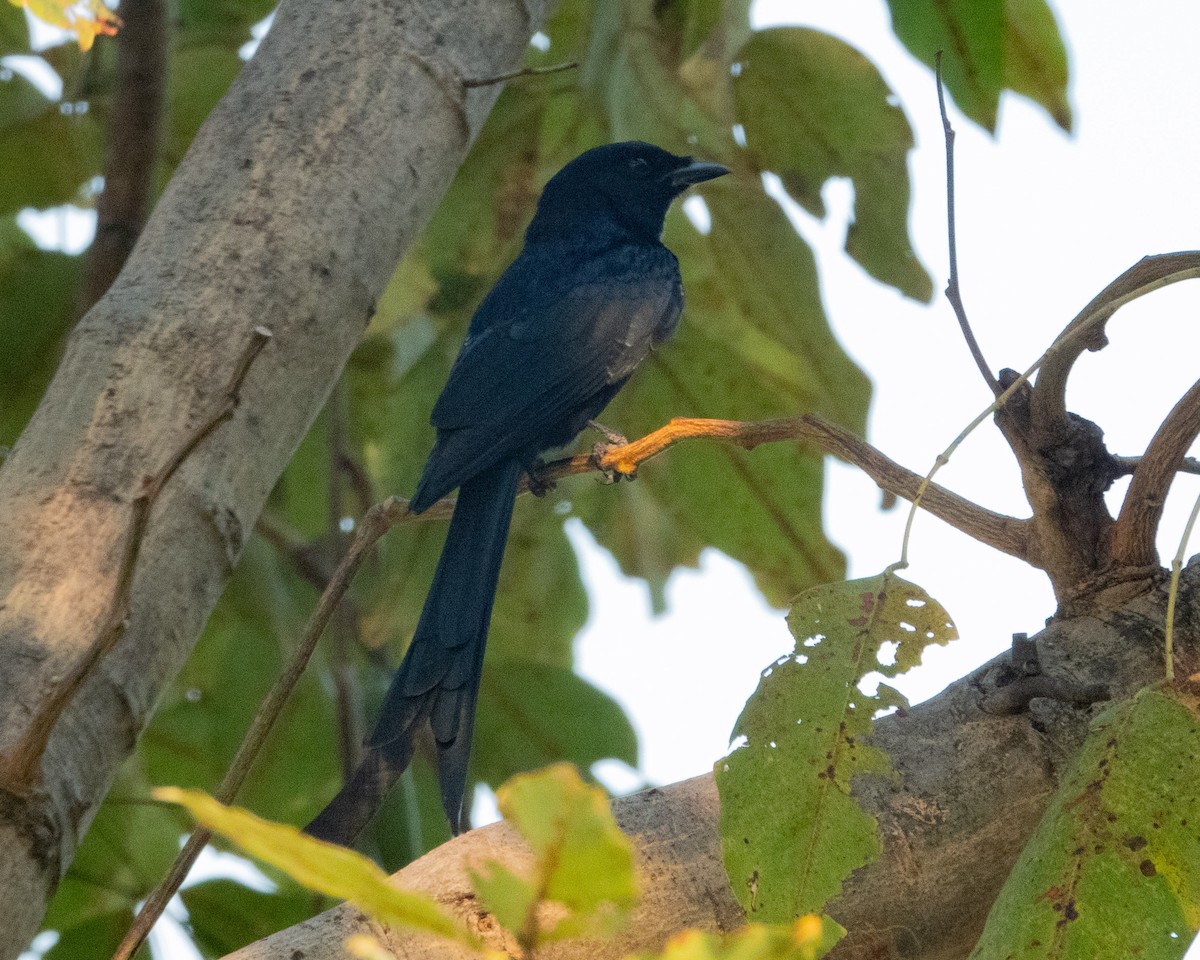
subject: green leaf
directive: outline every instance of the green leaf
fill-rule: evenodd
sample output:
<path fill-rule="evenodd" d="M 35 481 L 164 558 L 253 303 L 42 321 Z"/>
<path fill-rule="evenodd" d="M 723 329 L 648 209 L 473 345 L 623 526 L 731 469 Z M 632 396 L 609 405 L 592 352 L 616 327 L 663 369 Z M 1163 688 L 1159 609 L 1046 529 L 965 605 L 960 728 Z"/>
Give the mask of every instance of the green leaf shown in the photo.
<path fill-rule="evenodd" d="M 29 53 L 29 31 L 23 7 L 8 3 L 0 4 L 0 56 Z"/>
<path fill-rule="evenodd" d="M 948 90 L 966 115 L 994 133 L 1000 93 L 1007 87 L 1041 105 L 1061 128 L 1070 131 L 1073 117 L 1067 98 L 1068 68 L 1066 50 L 1053 14 L 1044 0 L 889 0 L 896 35 L 918 59 L 933 68 L 937 51 L 943 54 L 943 77 Z"/>
<path fill-rule="evenodd" d="M 636 767 L 638 751 L 636 734 L 619 704 L 572 672 L 569 667 L 495 657 L 487 662 L 482 682 L 475 730 L 477 747 L 472 774 L 496 786 L 516 773 L 541 768 L 552 762 L 565 759 L 585 769 L 601 759 L 616 758 Z"/>
<path fill-rule="evenodd" d="M 752 917 L 778 923 L 820 910 L 839 893 L 845 877 L 880 853 L 874 820 L 851 797 L 852 778 L 862 773 L 893 775 L 887 755 L 867 743 L 876 711 L 907 704 L 900 693 L 881 683 L 875 695 L 863 693 L 858 684 L 872 671 L 891 678 L 917 664 L 926 645 L 947 642 L 957 635 L 947 613 L 918 587 L 887 572 L 873 578 L 812 588 L 797 598 L 788 622 L 797 643 L 794 653 L 769 666 L 732 732 L 747 741 L 716 766 L 716 779 L 721 798 L 721 833 L 726 866 L 736 898 Z"/>
<path fill-rule="evenodd" d="M 236 752 L 264 696 L 277 679 L 315 600 L 315 591 L 281 569 L 284 562 L 258 537 L 251 539 L 191 658 L 172 687 L 141 742 L 151 781 L 215 789 Z M 293 822 L 306 822 L 329 796 L 341 772 L 333 746 L 337 722 L 331 700 L 315 671 L 309 671 L 299 682 L 239 799 L 267 816 Z"/>
<path fill-rule="evenodd" d="M 53 947 L 43 955 L 43 960 L 86 960 L 112 957 L 134 918 L 132 910 L 126 909 L 97 915 L 61 930 L 59 939 Z"/>
<path fill-rule="evenodd" d="M 28 118 L 15 120 L 0 133 L 0 216 L 16 213 L 26 207 L 47 208 L 76 200 L 80 187 L 101 173 L 102 151 L 99 130 L 91 114 L 64 115 L 57 104 L 48 103 L 42 112 Z"/>
<path fill-rule="evenodd" d="M 435 934 L 473 948 L 476 944 L 475 938 L 431 898 L 401 890 L 390 883 L 388 876 L 367 858 L 347 848 L 317 840 L 288 825 L 272 823 L 239 808 L 225 806 L 200 790 L 185 790 L 173 787 L 159 787 L 152 792 L 156 800 L 183 805 L 200 823 L 232 840 L 248 853 L 278 868 L 306 887 L 329 896 L 349 901 L 369 915 L 385 923 Z"/>
<path fill-rule="evenodd" d="M 942 52 L 942 68 L 945 85 L 964 113 L 989 131 L 995 130 L 1000 92 L 1005 82 L 1005 0 L 889 0 L 893 29 L 896 35 L 920 61 L 932 67 L 937 53 Z"/>
<path fill-rule="evenodd" d="M 3 241 L 0 245 L 0 342 L 5 346 L 0 352 L 0 446 L 14 442 L 32 414 L 54 372 L 63 340 L 71 325 L 74 293 L 80 266 L 78 257 L 38 250 L 11 219 L 0 221 Z"/>
<path fill-rule="evenodd" d="M 197 946 L 209 956 L 222 957 L 244 946 L 309 918 L 313 912 L 313 896 L 297 887 L 285 892 L 266 893 L 251 889 L 229 879 L 216 879 L 185 888 L 179 893 L 189 914 L 189 927 Z"/>
<path fill-rule="evenodd" d="M 1200 764 L 1200 717 L 1169 691 L 1148 689 L 1104 712 L 1096 721 L 1036 831 L 1002 889 L 971 958 L 1018 957 L 1023 960 L 1113 957 L 1180 958 L 1186 953 L 1200 925 L 1200 797 L 1195 788 L 1195 772 Z"/>
<path fill-rule="evenodd" d="M 732 934 L 723 936 L 694 930 L 685 931 L 671 938 L 660 954 L 640 954 L 628 960 L 815 960 L 829 951 L 845 931 L 831 919 L 808 915 L 797 920 L 792 924 L 767 925 L 759 923 L 748 924 Z"/>
<path fill-rule="evenodd" d="M 177 45 L 170 58 L 167 91 L 170 106 L 163 145 L 164 155 L 172 165 L 180 161 L 205 119 L 223 96 L 243 65 L 235 47 L 211 44 L 199 45 Z"/>
<path fill-rule="evenodd" d="M 603 790 L 584 784 L 576 770 L 568 764 L 558 764 L 537 773 L 517 775 L 496 792 L 501 814 L 527 839 L 536 860 L 528 874 L 519 874 L 491 860 L 479 870 L 471 870 L 472 883 L 482 902 L 528 949 L 568 937 L 612 934 L 624 923 L 637 897 L 632 844 L 618 829 Z M 533 906 L 544 901 L 560 903 L 568 912 L 547 929 Z"/>
<path fill-rule="evenodd" d="M 1023 95 L 1044 107 L 1055 122 L 1066 132 L 1072 129 L 1072 112 L 1067 96 L 1068 64 L 1065 46 L 1052 11 L 1045 0 L 1005 0 L 1005 84 L 1016 93 Z"/>
<path fill-rule="evenodd" d="M 52 102 L 33 84 L 21 74 L 8 68 L 0 67 L 0 136 L 7 135 L 11 128 L 21 123 L 27 122 L 45 113 L 52 108 Z M 10 9 L 7 5 L 0 10 Z"/>
<path fill-rule="evenodd" d="M 738 120 L 744 125 L 747 147 L 761 168 L 778 172 L 793 198 L 817 217 L 826 215 L 820 189 L 832 177 L 850 177 L 855 189 L 855 214 L 846 239 L 846 251 L 877 279 L 920 301 L 932 298 L 932 281 L 916 257 L 908 235 L 909 191 L 906 156 L 913 146 L 913 134 L 905 116 L 876 67 L 852 46 L 823 32 L 800 28 L 776 28 L 757 32 L 737 55 L 742 67 L 734 86 Z"/>

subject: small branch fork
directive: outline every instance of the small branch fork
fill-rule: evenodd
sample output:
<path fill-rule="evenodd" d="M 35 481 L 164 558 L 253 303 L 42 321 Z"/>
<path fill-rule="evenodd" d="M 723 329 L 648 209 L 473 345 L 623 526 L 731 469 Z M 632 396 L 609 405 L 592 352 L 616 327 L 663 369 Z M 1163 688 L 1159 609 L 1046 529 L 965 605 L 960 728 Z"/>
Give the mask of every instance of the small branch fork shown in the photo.
<path fill-rule="evenodd" d="M 266 327 L 256 327 L 215 412 L 197 427 L 157 473 L 145 479 L 141 491 L 132 502 L 132 520 L 119 568 L 112 602 L 93 643 L 68 672 L 41 701 L 27 731 L 13 750 L 0 758 L 0 782 L 15 793 L 26 792 L 39 778 L 41 758 L 58 719 L 102 658 L 113 648 L 124 632 L 129 612 L 131 588 L 152 509 L 163 490 L 179 468 L 206 438 L 232 417 L 239 403 L 241 389 L 253 363 L 273 335 Z"/>

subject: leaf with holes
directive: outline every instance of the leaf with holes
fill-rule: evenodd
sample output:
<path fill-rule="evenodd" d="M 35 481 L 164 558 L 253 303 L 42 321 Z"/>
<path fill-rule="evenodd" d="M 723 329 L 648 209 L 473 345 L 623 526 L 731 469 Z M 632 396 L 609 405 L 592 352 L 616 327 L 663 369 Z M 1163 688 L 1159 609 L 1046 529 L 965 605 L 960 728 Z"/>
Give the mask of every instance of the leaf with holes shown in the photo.
<path fill-rule="evenodd" d="M 957 631 L 943 608 L 920 588 L 888 572 L 870 579 L 819 586 L 803 593 L 794 603 L 788 622 L 797 644 L 794 652 L 765 670 L 760 685 L 740 716 L 732 734 L 746 741 L 715 767 L 721 800 L 721 831 L 726 866 L 736 897 L 753 919 L 779 923 L 820 910 L 839 893 L 846 876 L 879 854 L 874 822 L 849 794 L 853 777 L 865 773 L 893 776 L 887 755 L 865 742 L 877 711 L 907 705 L 901 693 L 882 683 L 873 695 L 860 688 L 868 673 L 894 677 L 919 662 L 924 647 L 954 640 Z"/>
<path fill-rule="evenodd" d="M 1166 960 L 1183 957 L 1200 927 L 1200 801 L 1195 786 L 1195 772 L 1200 764 L 1200 720 L 1193 704 L 1184 703 L 1169 691 L 1148 689 L 1104 712 L 1097 720 L 1031 841 L 1026 846 L 994 905 L 971 960 L 1018 956 L 1024 960 L 1069 960 L 1099 957 L 1142 957 Z"/>

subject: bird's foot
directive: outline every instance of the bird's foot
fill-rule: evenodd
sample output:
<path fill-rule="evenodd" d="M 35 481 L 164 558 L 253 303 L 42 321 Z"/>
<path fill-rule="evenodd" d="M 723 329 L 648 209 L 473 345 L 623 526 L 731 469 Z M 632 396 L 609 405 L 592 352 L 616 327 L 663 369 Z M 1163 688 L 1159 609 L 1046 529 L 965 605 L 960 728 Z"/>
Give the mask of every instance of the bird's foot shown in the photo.
<path fill-rule="evenodd" d="M 545 496 L 556 488 L 556 482 L 544 474 L 546 463 L 539 457 L 535 457 L 530 462 L 523 464 L 527 477 L 528 490 L 535 496 L 540 498 Z"/>
<path fill-rule="evenodd" d="M 618 467 L 606 467 L 604 463 L 605 459 L 610 452 L 628 445 L 624 442 L 616 443 L 601 441 L 593 445 L 590 461 L 591 466 L 601 474 L 605 483 L 610 484 L 616 483 L 623 479 L 631 481 L 636 479 L 637 473 L 636 468 L 623 470 Z"/>
<path fill-rule="evenodd" d="M 606 467 L 603 464 L 605 458 L 611 451 L 629 445 L 628 439 L 623 435 L 594 420 L 588 420 L 587 426 L 601 433 L 605 439 L 594 444 L 590 460 L 592 467 L 602 474 L 605 482 L 610 484 L 618 482 L 622 479 L 631 480 L 636 479 L 636 469 L 622 470 L 618 468 Z"/>

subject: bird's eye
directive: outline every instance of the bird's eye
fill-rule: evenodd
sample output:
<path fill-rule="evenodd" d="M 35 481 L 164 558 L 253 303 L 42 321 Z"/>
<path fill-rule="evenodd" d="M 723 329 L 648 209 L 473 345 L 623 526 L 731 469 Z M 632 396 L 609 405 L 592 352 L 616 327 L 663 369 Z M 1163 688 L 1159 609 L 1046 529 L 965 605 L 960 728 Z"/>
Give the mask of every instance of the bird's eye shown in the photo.
<path fill-rule="evenodd" d="M 641 157 L 635 157 L 629 161 L 628 166 L 632 172 L 640 173 L 644 173 L 647 169 L 649 165 L 647 160 Z"/>

